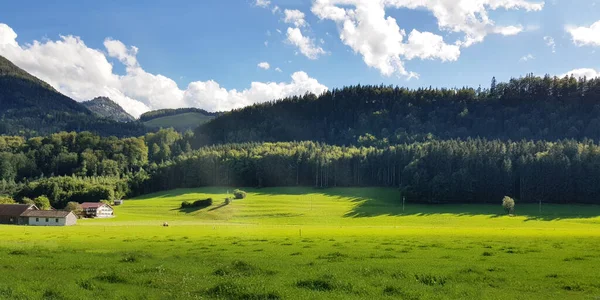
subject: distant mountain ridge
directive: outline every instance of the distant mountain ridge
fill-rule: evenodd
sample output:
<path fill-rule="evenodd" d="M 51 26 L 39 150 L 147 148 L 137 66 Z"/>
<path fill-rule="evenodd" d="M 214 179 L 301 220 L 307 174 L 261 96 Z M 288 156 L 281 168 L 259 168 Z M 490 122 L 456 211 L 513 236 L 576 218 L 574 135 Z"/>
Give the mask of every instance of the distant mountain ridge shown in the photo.
<path fill-rule="evenodd" d="M 130 122 L 135 121 L 135 118 L 128 113 L 118 104 L 107 97 L 96 97 L 94 99 L 80 103 L 94 113 L 102 117 L 114 120 L 120 122 Z"/>
<path fill-rule="evenodd" d="M 145 134 L 148 130 L 141 123 L 121 123 L 108 119 L 99 117 L 82 104 L 60 93 L 47 83 L 26 72 L 4 57 L 0 56 L 0 134 L 23 135 L 23 136 L 42 135 L 63 131 L 90 131 L 106 136 L 112 135 L 117 136 L 136 136 Z"/>

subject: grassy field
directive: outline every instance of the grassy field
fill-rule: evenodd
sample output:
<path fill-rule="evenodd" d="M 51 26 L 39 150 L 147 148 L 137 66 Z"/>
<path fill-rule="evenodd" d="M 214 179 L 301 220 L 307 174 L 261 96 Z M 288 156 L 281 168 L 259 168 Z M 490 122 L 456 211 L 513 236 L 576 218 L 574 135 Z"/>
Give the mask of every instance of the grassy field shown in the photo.
<path fill-rule="evenodd" d="M 214 117 L 205 115 L 200 113 L 193 112 L 189 112 L 176 115 L 162 117 L 151 120 L 143 123 L 150 128 L 168 128 L 172 127 L 178 130 L 194 129 L 200 125 L 205 123 L 213 119 Z"/>
<path fill-rule="evenodd" d="M 102 220 L 80 220 L 77 226 L 56 228 L 40 227 L 0 226 L 0 299 L 84 299 L 97 298 L 120 299 L 490 299 L 600 299 L 600 206 L 544 206 L 541 215 L 537 205 L 517 205 L 515 217 L 504 216 L 500 205 L 472 205 L 428 206 L 407 204 L 403 212 L 398 191 L 391 189 L 336 189 L 320 190 L 293 188 L 249 190 L 248 198 L 223 206 L 227 191 L 224 187 L 191 190 L 176 190 L 125 201 L 124 205 L 116 208 L 117 218 Z M 180 202 L 208 197 L 215 199 L 213 206 L 200 210 L 180 210 Z M 159 226 L 169 221 L 170 227 Z"/>

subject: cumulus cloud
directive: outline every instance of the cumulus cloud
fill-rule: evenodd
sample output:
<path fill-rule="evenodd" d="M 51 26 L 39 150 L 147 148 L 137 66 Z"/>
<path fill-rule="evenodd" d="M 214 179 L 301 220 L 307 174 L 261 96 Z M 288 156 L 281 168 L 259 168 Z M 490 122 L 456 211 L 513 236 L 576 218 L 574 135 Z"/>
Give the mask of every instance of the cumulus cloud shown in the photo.
<path fill-rule="evenodd" d="M 274 71 L 280 72 L 281 74 L 282 70 L 278 67 L 274 69 L 276 70 Z"/>
<path fill-rule="evenodd" d="M 590 68 L 580 68 L 582 69 L 578 69 L 572 70 L 566 73 L 561 75 L 560 77 L 571 76 L 571 75 L 577 78 L 580 78 L 585 77 L 589 79 L 592 78 L 600 77 L 600 71 L 595 70 Z"/>
<path fill-rule="evenodd" d="M 520 61 L 525 62 L 532 60 L 536 59 L 535 58 L 535 56 L 531 54 L 528 54 L 520 58 Z"/>
<path fill-rule="evenodd" d="M 556 53 L 556 46 L 554 38 L 550 36 L 546 36 L 543 38 L 547 46 L 551 48 L 552 49 L 552 53 Z"/>
<path fill-rule="evenodd" d="M 78 101 L 88 100 L 98 96 L 107 96 L 119 104 L 127 111 L 135 116 L 152 109 L 190 107 L 197 107 L 212 111 L 224 111 L 252 104 L 309 92 L 317 94 L 324 92 L 327 88 L 303 72 L 293 73 L 290 83 L 270 83 L 252 82 L 249 88 L 241 91 L 224 89 L 215 81 L 191 82 L 186 89 L 180 89 L 175 81 L 165 76 L 146 72 L 140 65 L 136 56 L 139 50 L 135 47 L 128 47 L 120 41 L 108 38 L 104 42 L 105 51 L 89 48 L 78 36 L 62 36 L 57 40 L 34 41 L 26 45 L 19 45 L 16 40 L 17 34 L 7 24 L 0 24 L 0 54 L 27 71 L 45 81 L 62 93 Z M 115 74 L 108 57 L 117 58 L 126 68 L 125 75 Z"/>
<path fill-rule="evenodd" d="M 322 48 L 316 45 L 314 41 L 308 37 L 304 36 L 299 28 L 287 28 L 287 42 L 297 47 L 300 52 L 308 58 L 313 60 L 316 59 L 322 55 L 326 54 L 326 51 Z"/>
<path fill-rule="evenodd" d="M 567 26 L 566 28 L 567 32 L 571 35 L 573 42 L 578 46 L 600 46 L 600 20 L 589 27 L 581 27 Z"/>
<path fill-rule="evenodd" d="M 258 64 L 258 67 L 262 69 L 266 70 L 270 69 L 270 64 L 267 62 L 262 62 Z"/>
<path fill-rule="evenodd" d="M 271 3 L 271 1 L 267 0 L 256 0 L 255 3 L 256 6 L 267 8 Z"/>
<path fill-rule="evenodd" d="M 286 9 L 285 11 L 284 9 L 284 22 L 290 24 L 294 24 L 297 28 L 306 26 L 307 24 L 305 20 L 305 14 L 302 12 L 298 10 L 290 10 Z"/>
<path fill-rule="evenodd" d="M 527 11 L 539 11 L 544 7 L 544 2 L 536 3 L 524 0 L 369 0 L 315 0 L 311 9 L 314 14 L 321 19 L 334 21 L 338 26 L 339 35 L 342 42 L 361 55 L 368 66 L 376 68 L 384 75 L 389 76 L 395 73 L 401 75 L 411 77 L 417 74 L 405 70 L 403 61 L 417 58 L 422 59 L 439 59 L 443 61 L 456 61 L 460 55 L 460 47 L 468 47 L 483 40 L 489 34 L 514 35 L 524 30 L 522 25 L 497 26 L 489 17 L 488 11 L 499 9 L 523 9 Z M 428 32 L 421 32 L 413 29 L 408 37 L 406 31 L 398 26 L 396 19 L 386 15 L 386 8 L 424 9 L 430 11 L 437 20 L 439 29 L 445 31 L 464 34 L 463 38 L 448 45 L 441 36 Z"/>

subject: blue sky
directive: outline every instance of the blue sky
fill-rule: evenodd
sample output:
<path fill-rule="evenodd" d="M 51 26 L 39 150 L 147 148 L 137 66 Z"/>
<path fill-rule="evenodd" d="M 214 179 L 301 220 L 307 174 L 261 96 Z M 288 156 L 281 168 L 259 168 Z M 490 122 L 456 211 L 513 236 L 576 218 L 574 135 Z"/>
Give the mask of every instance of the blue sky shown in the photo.
<path fill-rule="evenodd" d="M 442 27 L 434 6 L 413 8 L 408 5 L 381 5 L 387 19 L 391 17 L 404 32 L 404 43 L 413 29 L 440 37 L 449 51 L 441 50 L 431 55 L 426 42 L 423 49 L 404 50 L 398 59 L 404 67 L 391 64 L 393 71 L 388 75 L 380 65 L 366 63 L 365 56 L 377 51 L 376 58 L 394 57 L 395 50 L 387 49 L 376 40 L 365 42 L 366 37 L 393 32 L 376 26 L 355 29 L 363 33 L 353 42 L 342 41 L 340 25 L 345 22 L 367 22 L 359 17 L 339 20 L 320 9 L 327 6 L 355 11 L 362 0 L 257 0 L 150 1 L 37 1 L 5 1 L 0 12 L 0 22 L 16 33 L 19 50 L 0 46 L 0 53 L 77 100 L 92 96 L 80 91 L 82 87 L 58 77 L 69 77 L 59 73 L 53 74 L 50 69 L 73 68 L 51 65 L 50 51 L 27 48 L 36 40 L 41 44 L 60 41 L 60 36 L 78 37 L 85 47 L 101 52 L 112 66 L 113 76 L 132 76 L 136 67 L 157 80 L 158 74 L 175 82 L 179 91 L 155 90 L 172 98 L 187 97 L 195 92 L 195 99 L 177 101 L 146 94 L 123 82 L 112 84 L 112 78 L 95 85 L 95 89 L 117 98 L 118 102 L 136 114 L 140 111 L 164 107 L 197 106 L 214 110 L 221 110 L 272 99 L 258 99 L 303 92 L 301 86 L 311 91 L 354 84 L 389 84 L 413 87 L 426 86 L 451 87 L 488 85 L 493 75 L 502 81 L 529 73 L 560 75 L 576 69 L 600 70 L 600 36 L 600 29 L 584 31 L 578 42 L 567 28 L 588 28 L 600 20 L 600 0 L 561 1 L 503 0 L 497 2 L 526 2 L 532 5 L 544 4 L 542 9 L 533 6 L 492 9 L 488 7 L 485 12 L 497 27 L 519 26 L 519 33 L 497 34 L 488 23 L 489 31 L 479 33 L 483 39 L 468 46 L 456 46 L 457 42 L 466 41 L 466 33 L 473 24 L 450 24 L 462 30 L 453 31 Z M 288 29 L 297 28 L 303 37 L 325 53 L 309 59 L 287 36 Z M 221 98 L 222 104 L 203 99 L 213 95 L 206 86 L 209 81 L 230 95 Z M 304 14 L 304 27 L 285 20 L 285 10 L 296 10 Z M 105 45 L 107 38 L 121 43 L 125 50 L 137 47 L 138 51 L 119 54 L 119 50 L 109 51 Z M 81 66 L 75 61 L 75 67 L 83 70 L 89 78 L 106 77 L 92 74 L 94 66 Z M 252 82 L 280 84 L 272 90 L 266 85 L 255 88 L 261 93 L 253 90 Z M 135 56 L 136 66 L 128 65 L 122 62 L 124 55 Z M 299 76 L 296 86 L 290 76 L 299 71 L 308 77 Z M 201 93 L 187 87 L 195 82 L 202 86 Z M 373 16 L 379 7 L 368 5 L 368 16 Z M 262 62 L 269 62 L 268 71 L 257 66 Z M 412 0 L 370 0 L 405 3 Z M 153 80 L 146 85 L 166 85 Z M 548 44 L 550 38 L 555 42 L 554 48 Z M 363 54 L 359 49 L 371 48 Z M 410 74 L 418 74 L 418 78 L 410 78 Z M 56 58 L 66 64 L 68 59 Z M 137 107 L 130 101 L 141 102 Z M 440 3 L 456 1 L 435 0 Z"/>

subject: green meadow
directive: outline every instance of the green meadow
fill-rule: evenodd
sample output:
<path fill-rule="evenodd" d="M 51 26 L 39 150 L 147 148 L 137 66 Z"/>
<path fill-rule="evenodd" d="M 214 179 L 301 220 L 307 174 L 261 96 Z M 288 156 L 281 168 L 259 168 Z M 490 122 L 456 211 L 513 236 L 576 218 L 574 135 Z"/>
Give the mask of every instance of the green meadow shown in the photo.
<path fill-rule="evenodd" d="M 362 188 L 340 189 L 281 188 L 248 190 L 248 198 L 224 206 L 224 200 L 232 190 L 225 188 L 204 188 L 189 190 L 175 190 L 126 200 L 124 205 L 115 207 L 117 218 L 98 220 L 81 220 L 73 227 L 0 226 L 0 299 L 367 299 L 600 299 L 600 206 L 543 205 L 541 214 L 538 205 L 516 205 L 515 217 L 504 216 L 499 199 L 490 205 L 443 205 L 431 206 L 406 203 L 403 210 L 400 193 L 394 189 Z M 203 209 L 179 209 L 181 202 L 209 198 L 215 199 L 213 205 Z"/>

